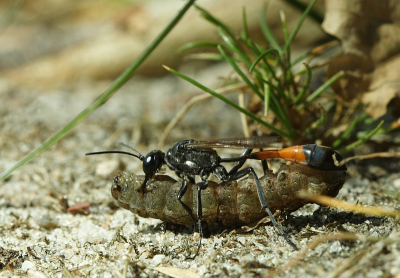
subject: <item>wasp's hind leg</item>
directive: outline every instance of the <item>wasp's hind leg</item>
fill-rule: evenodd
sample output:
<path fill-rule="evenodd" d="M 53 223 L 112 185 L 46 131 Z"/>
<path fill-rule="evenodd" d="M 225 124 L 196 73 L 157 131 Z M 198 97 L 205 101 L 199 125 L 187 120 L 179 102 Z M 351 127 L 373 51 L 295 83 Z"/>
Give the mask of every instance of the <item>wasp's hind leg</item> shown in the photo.
<path fill-rule="evenodd" d="M 248 156 L 251 153 L 253 149 L 247 149 L 241 154 L 240 158 L 244 158 L 238 162 L 237 163 L 234 167 L 232 167 L 228 174 L 228 175 L 233 174 L 239 171 L 239 170 L 244 164 L 247 160 L 248 159 L 244 157 Z M 267 159 L 266 161 L 265 159 L 261 161 L 264 174 L 269 170 L 268 164 L 267 163 Z M 259 150 L 262 151 L 262 149 Z"/>
<path fill-rule="evenodd" d="M 266 159 L 265 159 L 261 161 L 264 175 L 266 175 L 266 174 L 269 169 L 268 164 Z M 260 151 L 263 151 L 263 149 L 260 149 Z"/>
<path fill-rule="evenodd" d="M 260 182 L 257 175 L 252 167 L 245 168 L 241 170 L 232 173 L 232 169 L 228 174 L 224 167 L 220 166 L 215 169 L 215 175 L 223 181 L 231 181 L 236 180 L 242 177 L 251 173 L 253 174 L 260 203 L 263 209 L 265 209 L 269 216 L 273 224 L 278 231 L 292 247 L 296 250 L 298 249 L 296 245 L 289 239 L 285 232 L 281 229 L 279 225 L 275 219 L 268 205 Z"/>
<path fill-rule="evenodd" d="M 232 168 L 227 175 L 229 175 L 238 172 L 239 169 L 243 166 L 247 159 L 248 158 L 244 158 L 251 153 L 253 149 L 247 149 L 241 154 L 240 158 L 244 157 L 243 158 L 243 159 L 237 162 L 235 166 L 233 167 Z"/>

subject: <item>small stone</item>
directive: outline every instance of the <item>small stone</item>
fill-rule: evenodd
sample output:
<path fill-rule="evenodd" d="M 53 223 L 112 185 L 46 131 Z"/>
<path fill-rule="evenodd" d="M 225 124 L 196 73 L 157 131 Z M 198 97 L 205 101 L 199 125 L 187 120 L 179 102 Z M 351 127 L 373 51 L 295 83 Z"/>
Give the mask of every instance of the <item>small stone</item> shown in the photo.
<path fill-rule="evenodd" d="M 21 266 L 21 270 L 26 271 L 29 269 L 35 269 L 35 265 L 32 262 L 28 261 L 24 261 Z"/>
<path fill-rule="evenodd" d="M 400 189 L 400 177 L 399 179 L 395 179 L 393 182 L 393 184 L 396 189 Z"/>
<path fill-rule="evenodd" d="M 163 261 L 165 257 L 165 255 L 159 254 L 157 255 L 155 255 L 152 260 L 153 265 L 156 266 L 160 265 Z"/>

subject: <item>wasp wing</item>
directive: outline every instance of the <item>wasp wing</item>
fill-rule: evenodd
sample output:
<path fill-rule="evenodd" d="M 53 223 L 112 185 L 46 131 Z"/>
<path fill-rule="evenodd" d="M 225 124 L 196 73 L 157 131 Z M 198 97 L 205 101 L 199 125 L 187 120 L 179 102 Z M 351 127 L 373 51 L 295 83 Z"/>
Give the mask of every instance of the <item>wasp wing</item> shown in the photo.
<path fill-rule="evenodd" d="M 240 138 L 224 138 L 201 140 L 195 140 L 185 145 L 189 148 L 201 149 L 222 148 L 226 148 L 249 149 L 255 149 L 264 148 L 270 146 L 274 143 L 280 142 L 282 137 L 276 136 L 266 136 L 262 137 Z"/>

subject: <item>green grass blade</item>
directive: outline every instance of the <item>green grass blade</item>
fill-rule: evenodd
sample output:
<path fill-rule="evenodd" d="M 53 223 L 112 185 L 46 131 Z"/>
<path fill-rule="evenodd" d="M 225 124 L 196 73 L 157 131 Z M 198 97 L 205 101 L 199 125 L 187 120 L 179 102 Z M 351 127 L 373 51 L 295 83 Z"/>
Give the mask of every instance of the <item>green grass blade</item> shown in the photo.
<path fill-rule="evenodd" d="M 243 80 L 251 89 L 255 93 L 263 100 L 264 97 L 256 86 L 254 85 L 237 65 L 233 59 L 227 55 L 225 51 L 221 45 L 220 44 L 217 48 L 223 56 L 224 58 L 232 67 L 239 75 Z"/>
<path fill-rule="evenodd" d="M 272 32 L 267 23 L 266 17 L 265 16 L 267 9 L 266 4 L 264 4 L 263 8 L 260 14 L 260 23 L 262 31 L 267 40 L 272 48 L 276 49 L 279 53 L 280 57 L 282 55 L 283 51 L 281 47 L 276 39 L 272 33 Z"/>
<path fill-rule="evenodd" d="M 337 139 L 333 142 L 332 147 L 334 149 L 340 146 L 345 139 L 349 136 L 356 126 L 358 122 L 359 122 L 361 118 L 360 116 L 356 116 L 353 120 L 348 129 Z"/>
<path fill-rule="evenodd" d="M 270 81 L 266 79 L 261 76 L 257 76 L 259 75 L 256 76 L 263 82 L 273 89 L 273 91 L 275 91 L 279 93 L 281 89 Z"/>
<path fill-rule="evenodd" d="M 266 76 L 263 76 L 258 73 L 255 73 L 255 76 L 264 83 L 264 110 L 265 115 L 268 110 L 272 110 L 274 114 L 281 123 L 285 126 L 288 131 L 292 134 L 293 131 L 291 122 L 287 115 L 284 108 L 283 108 L 281 103 L 278 99 L 277 95 L 281 96 L 285 98 L 286 96 L 282 89 L 279 85 L 277 86 L 268 80 Z M 277 81 L 277 84 L 280 84 L 278 79 L 276 78 L 275 73 L 271 68 L 268 63 L 266 63 L 272 77 Z M 257 60 L 261 60 L 263 55 L 260 55 L 252 65 L 251 69 L 255 68 Z M 274 49 L 270 49 L 263 53 L 270 52 L 278 52 Z M 265 86 L 268 85 L 268 90 Z"/>
<path fill-rule="evenodd" d="M 289 139 L 292 139 L 289 134 L 264 121 L 258 117 L 247 110 L 241 107 L 227 98 L 219 94 L 205 86 L 199 83 L 193 79 L 174 70 L 166 66 L 164 66 L 168 71 L 174 74 L 190 83 L 206 92 L 223 101 L 237 110 L 251 118 L 255 121 L 267 127 L 273 131 L 281 136 L 285 137 Z"/>
<path fill-rule="evenodd" d="M 328 49 L 333 47 L 339 43 L 335 40 L 333 39 L 328 42 L 308 50 L 306 52 L 299 56 L 291 62 L 292 67 L 296 65 L 308 57 L 308 61 L 311 61 L 311 59 L 320 53 Z M 322 63 L 318 61 L 317 65 Z"/>
<path fill-rule="evenodd" d="M 285 14 L 282 9 L 280 12 L 280 16 L 282 25 L 282 29 L 284 37 L 284 39 L 286 42 L 289 38 L 289 34 Z"/>
<path fill-rule="evenodd" d="M 251 65 L 249 69 L 249 72 L 252 72 L 258 63 L 262 60 L 268 55 L 274 53 L 275 51 L 279 60 L 279 53 L 276 49 L 272 49 L 272 48 L 265 51 L 259 55 L 256 59 Z M 266 62 L 265 60 L 265 64 L 268 64 L 267 60 Z M 271 70 L 272 72 L 272 69 Z"/>
<path fill-rule="evenodd" d="M 294 105 L 297 105 L 301 100 L 307 91 L 309 87 L 311 80 L 312 76 L 312 72 L 311 68 L 308 64 L 304 63 L 304 65 L 306 69 L 306 78 L 304 82 L 304 85 L 300 93 L 298 94 L 293 102 Z"/>
<path fill-rule="evenodd" d="M 380 131 L 382 124 L 383 126 L 384 121 L 381 121 L 375 129 L 374 129 L 366 135 L 355 142 L 351 144 L 340 150 L 339 149 L 339 153 L 343 153 L 348 152 L 354 149 L 362 144 L 368 140 L 374 135 L 378 133 Z"/>
<path fill-rule="evenodd" d="M 185 61 L 190 60 L 195 60 L 212 61 L 225 61 L 222 55 L 218 53 L 212 52 L 203 52 L 201 53 L 196 53 L 185 55 Z"/>
<path fill-rule="evenodd" d="M 269 78 L 275 80 L 277 84 L 280 84 L 279 79 L 276 75 L 276 67 L 278 63 L 279 65 L 280 59 L 279 52 L 275 49 L 270 48 L 259 55 L 250 67 L 249 72 L 251 72 L 255 69 L 257 65 L 259 65 L 266 71 Z M 266 55 L 273 54 L 274 52 L 276 52 L 276 65 L 273 67 L 269 64 L 267 60 L 264 60 Z M 261 73 L 255 72 L 255 74 L 258 78 L 266 80 L 265 79 L 265 77 L 260 74 Z M 264 61 L 261 64 L 260 61 Z"/>
<path fill-rule="evenodd" d="M 307 105 L 307 103 L 311 102 L 316 98 L 324 91 L 334 83 L 340 79 L 344 74 L 344 71 L 340 71 L 333 76 L 327 81 L 317 89 L 310 95 L 307 97 L 305 102 L 299 105 L 299 110 L 304 109 L 305 105 Z"/>
<path fill-rule="evenodd" d="M 248 33 L 247 20 L 246 10 L 244 6 L 242 10 L 243 26 L 243 40 L 246 41 L 249 39 Z"/>
<path fill-rule="evenodd" d="M 309 127 L 304 130 L 301 134 L 301 136 L 307 137 L 306 136 L 314 131 L 317 127 L 322 125 L 322 124 L 326 122 L 327 118 L 326 112 L 324 111 L 323 111 L 318 119 L 309 125 Z"/>
<path fill-rule="evenodd" d="M 291 34 L 289 38 L 285 43 L 284 51 L 287 51 L 296 36 L 304 21 L 307 17 L 309 13 L 317 1 L 318 0 L 312 0 L 302 15 L 299 21 L 296 25 L 295 28 Z"/>
<path fill-rule="evenodd" d="M 234 39 L 233 39 L 225 34 L 223 30 L 220 27 L 219 32 L 219 33 L 221 37 L 225 42 L 230 49 L 239 56 L 240 59 L 249 67 L 250 67 L 251 63 L 249 59 L 243 51 L 237 44 Z"/>
<path fill-rule="evenodd" d="M 289 132 L 291 134 L 293 134 L 293 128 L 290 120 L 287 114 L 285 109 L 279 99 L 277 95 L 273 93 L 271 93 L 270 96 L 271 103 L 270 108 L 274 113 L 275 115 L 279 120 L 286 128 Z"/>
<path fill-rule="evenodd" d="M 264 116 L 266 117 L 268 114 L 269 109 L 270 105 L 271 89 L 271 87 L 266 83 L 265 82 L 264 89 Z"/>
<path fill-rule="evenodd" d="M 42 144 L 9 169 L 0 174 L 0 181 L 5 179 L 13 172 L 30 161 L 38 155 L 46 150 L 63 137 L 84 119 L 100 106 L 106 102 L 131 76 L 137 69 L 174 27 L 187 11 L 193 4 L 196 0 L 189 0 L 183 7 L 150 44 L 128 68 L 87 108 L 78 115 L 68 124 Z"/>
<path fill-rule="evenodd" d="M 265 51 L 265 49 L 257 44 L 257 43 L 250 39 L 243 41 L 244 43 L 251 52 L 253 54 L 251 55 L 257 57 L 262 54 L 261 53 Z"/>
<path fill-rule="evenodd" d="M 298 63 L 302 61 L 309 56 L 312 52 L 312 50 L 308 50 L 308 51 L 304 53 L 295 59 L 291 62 L 291 66 L 293 67 L 298 64 Z"/>
<path fill-rule="evenodd" d="M 199 6 L 195 4 L 195 8 L 200 11 L 203 17 L 210 22 L 215 25 L 221 28 L 232 38 L 234 38 L 235 37 L 233 33 L 229 27 L 219 20 L 212 15 L 210 13 Z"/>
<path fill-rule="evenodd" d="M 297 0 L 283 0 L 293 7 L 298 9 L 299 10 L 304 12 L 305 9 L 306 11 L 307 5 Z M 312 19 L 320 25 L 321 25 L 324 19 L 324 16 L 317 12 L 313 10 L 311 10 L 308 14 L 311 19 Z"/>
<path fill-rule="evenodd" d="M 207 42 L 192 42 L 185 44 L 179 48 L 177 52 L 180 53 L 194 48 L 203 47 L 212 47 L 216 48 L 218 44 L 219 43 Z"/>

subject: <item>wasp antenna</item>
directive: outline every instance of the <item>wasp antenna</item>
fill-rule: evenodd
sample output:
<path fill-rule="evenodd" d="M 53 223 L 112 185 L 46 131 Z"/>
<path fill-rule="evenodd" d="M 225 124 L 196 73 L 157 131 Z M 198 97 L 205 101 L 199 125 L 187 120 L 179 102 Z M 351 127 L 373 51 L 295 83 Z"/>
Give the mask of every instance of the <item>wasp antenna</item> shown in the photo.
<path fill-rule="evenodd" d="M 131 146 L 122 142 L 119 143 L 119 144 L 130 149 L 134 152 L 136 153 L 139 158 L 139 159 L 143 160 L 144 156 L 138 151 Z"/>
<path fill-rule="evenodd" d="M 124 154 L 136 157 L 143 161 L 144 157 L 144 156 L 139 153 L 137 154 L 132 153 L 123 151 L 103 151 L 99 152 L 92 152 L 84 154 L 86 155 L 91 155 L 106 154 L 115 153 Z"/>

